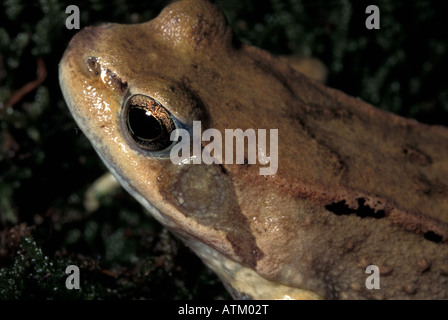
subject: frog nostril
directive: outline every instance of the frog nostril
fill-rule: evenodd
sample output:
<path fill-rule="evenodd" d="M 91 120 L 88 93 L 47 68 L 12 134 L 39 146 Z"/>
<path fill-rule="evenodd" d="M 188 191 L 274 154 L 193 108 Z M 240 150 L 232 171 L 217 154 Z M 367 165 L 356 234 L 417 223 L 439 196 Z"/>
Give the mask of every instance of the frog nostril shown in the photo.
<path fill-rule="evenodd" d="M 101 67 L 99 63 L 98 62 L 96 57 L 88 57 L 86 60 L 86 65 L 88 70 L 96 75 L 96 76 L 100 74 L 101 70 Z"/>

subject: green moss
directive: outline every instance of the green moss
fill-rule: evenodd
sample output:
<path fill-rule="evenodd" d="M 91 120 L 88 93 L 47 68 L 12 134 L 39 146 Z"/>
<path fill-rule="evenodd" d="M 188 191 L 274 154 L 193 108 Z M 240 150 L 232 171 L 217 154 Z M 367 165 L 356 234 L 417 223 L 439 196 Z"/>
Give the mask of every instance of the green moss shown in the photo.
<path fill-rule="evenodd" d="M 61 299 L 72 299 L 81 297 L 82 292 L 75 290 L 69 290 L 65 288 L 66 275 L 65 270 L 68 265 L 73 264 L 69 261 L 64 259 L 50 259 L 44 255 L 41 249 L 35 242 L 31 236 L 24 238 L 17 251 L 10 268 L 4 268 L 0 269 L 0 299 Z"/>

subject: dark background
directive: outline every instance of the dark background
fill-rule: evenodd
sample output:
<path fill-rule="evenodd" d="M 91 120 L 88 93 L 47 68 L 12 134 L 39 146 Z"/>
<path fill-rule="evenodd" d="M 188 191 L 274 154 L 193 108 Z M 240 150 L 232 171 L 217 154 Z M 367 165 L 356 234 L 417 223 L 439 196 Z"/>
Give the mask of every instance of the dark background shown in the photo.
<path fill-rule="evenodd" d="M 120 189 L 101 198 L 101 208 L 88 215 L 83 205 L 84 194 L 90 185 L 106 171 L 87 140 L 77 127 L 66 106 L 59 88 L 57 73 L 58 63 L 70 39 L 77 31 L 65 29 L 65 7 L 75 3 L 81 11 L 81 27 L 107 22 L 128 23 L 144 22 L 156 16 L 169 1 L 148 1 L 100 0 L 70 2 L 57 0 L 33 1 L 4 0 L 0 5 L 0 299 L 212 299 L 229 298 L 218 279 L 180 242 L 144 213 L 143 209 L 125 192 Z M 317 57 L 328 67 L 329 73 L 327 84 L 382 108 L 426 123 L 448 125 L 448 82 L 445 75 L 448 70 L 448 30 L 447 25 L 448 1 L 359 1 L 263 0 L 259 1 L 237 0 L 218 1 L 234 31 L 241 40 L 280 55 L 296 54 Z M 81 268 L 81 290 L 66 290 L 64 270 L 71 263 Z M 366 6 L 375 3 L 381 11 L 381 30 L 365 29 Z M 48 74 L 40 84 L 35 82 L 41 61 Z M 23 95 L 21 89 L 27 84 L 30 89 Z"/>

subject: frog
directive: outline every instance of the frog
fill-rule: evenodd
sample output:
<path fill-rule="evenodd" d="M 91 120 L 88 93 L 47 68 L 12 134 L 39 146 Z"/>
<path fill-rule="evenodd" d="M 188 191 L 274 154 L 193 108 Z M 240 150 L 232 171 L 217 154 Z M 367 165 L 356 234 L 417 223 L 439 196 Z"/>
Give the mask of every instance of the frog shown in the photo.
<path fill-rule="evenodd" d="M 448 128 L 440 125 L 428 125 L 390 113 L 308 77 L 281 59 L 264 50 L 238 41 L 219 7 L 205 0 L 182 0 L 171 3 L 149 22 L 130 25 L 109 23 L 84 28 L 72 38 L 60 62 L 59 77 L 62 93 L 75 121 L 107 167 L 120 183 L 152 216 L 190 248 L 220 279 L 234 299 L 447 299 L 448 292 Z M 211 128 L 223 132 L 227 129 L 277 130 L 278 141 L 266 144 L 266 155 L 277 149 L 278 167 L 270 174 L 259 174 L 264 162 L 248 163 L 248 149 L 244 150 L 244 163 L 195 163 L 194 153 L 179 163 L 171 160 L 171 151 L 185 138 L 175 140 L 180 131 L 191 133 L 196 122 L 201 123 L 201 133 Z M 204 151 L 211 141 L 203 138 L 198 147 Z"/>

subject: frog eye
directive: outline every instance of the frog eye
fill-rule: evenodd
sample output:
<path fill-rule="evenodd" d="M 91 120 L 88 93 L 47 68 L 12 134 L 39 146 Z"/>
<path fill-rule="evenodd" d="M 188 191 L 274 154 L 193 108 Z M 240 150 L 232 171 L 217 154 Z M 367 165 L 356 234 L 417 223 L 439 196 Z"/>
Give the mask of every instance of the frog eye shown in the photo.
<path fill-rule="evenodd" d="M 163 151 L 173 145 L 173 141 L 170 141 L 171 132 L 177 128 L 170 113 L 158 102 L 148 96 L 137 94 L 128 98 L 123 109 L 123 119 L 125 123 L 125 128 L 130 138 L 136 143 L 138 147 L 146 151 L 153 152 L 158 152 Z"/>

